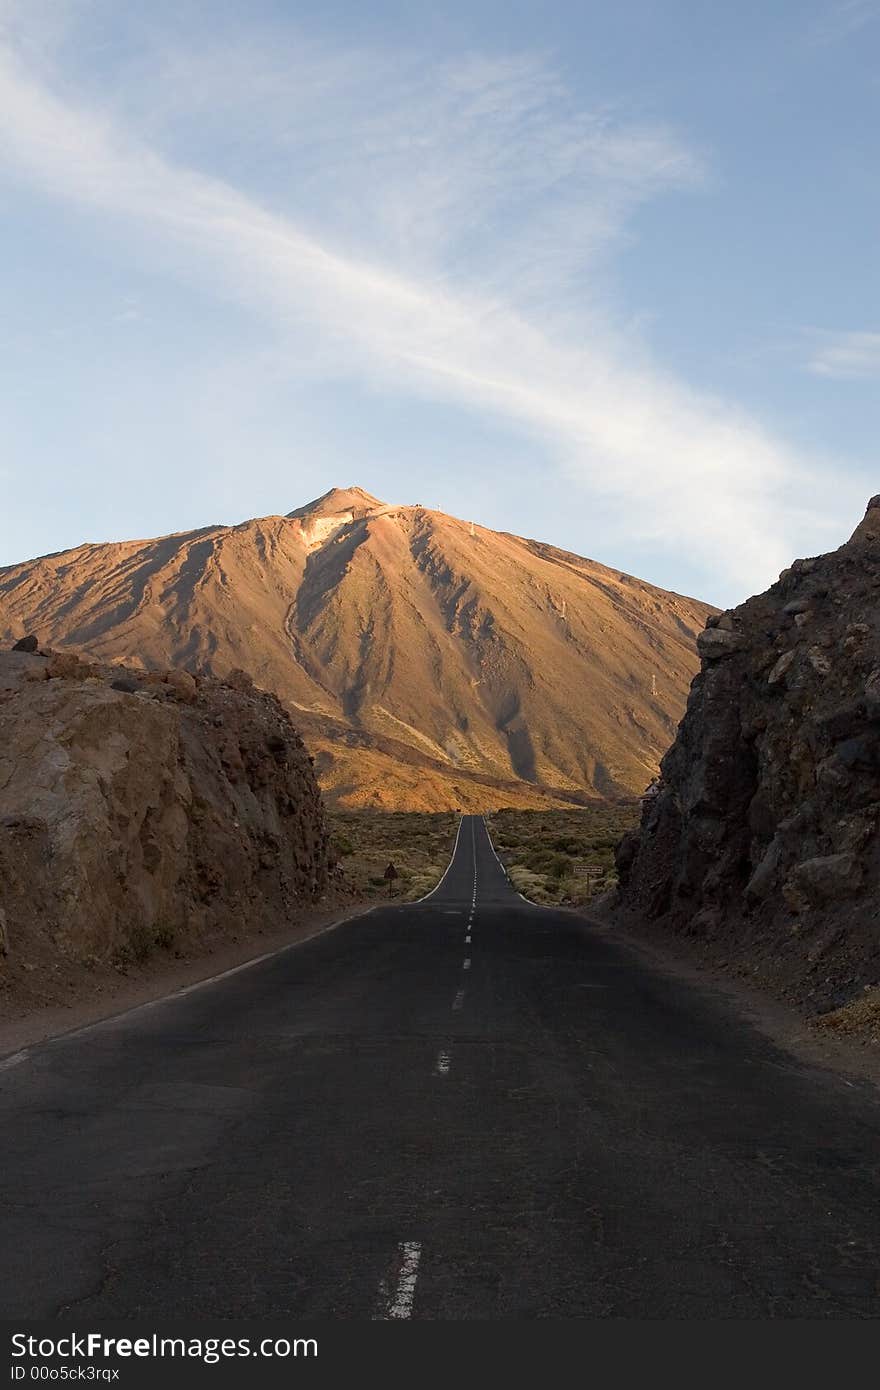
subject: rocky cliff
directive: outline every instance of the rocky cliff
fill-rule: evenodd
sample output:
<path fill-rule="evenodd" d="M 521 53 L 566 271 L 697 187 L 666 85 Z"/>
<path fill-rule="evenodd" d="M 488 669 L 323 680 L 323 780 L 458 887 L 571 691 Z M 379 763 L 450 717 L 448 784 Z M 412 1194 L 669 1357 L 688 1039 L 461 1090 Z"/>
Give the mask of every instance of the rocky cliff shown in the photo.
<path fill-rule="evenodd" d="M 125 967 L 158 950 L 195 949 L 225 934 L 242 935 L 282 925 L 292 912 L 324 893 L 329 875 L 327 839 L 319 793 L 307 752 L 286 711 L 274 697 L 260 693 L 241 672 L 225 683 L 172 670 L 148 674 L 85 663 L 72 652 L 46 653 L 25 650 L 0 655 L 0 994 L 51 999 L 53 977 L 67 978 L 73 968 Z"/>
<path fill-rule="evenodd" d="M 850 541 L 833 554 L 795 561 L 769 591 L 720 616 L 711 616 L 697 643 L 702 660 L 675 743 L 663 759 L 656 794 L 645 800 L 640 830 L 626 837 L 618 849 L 621 907 L 653 919 L 657 926 L 696 937 L 717 955 L 757 976 L 781 994 L 818 1012 L 849 1003 L 880 979 L 880 499 L 876 497 Z"/>

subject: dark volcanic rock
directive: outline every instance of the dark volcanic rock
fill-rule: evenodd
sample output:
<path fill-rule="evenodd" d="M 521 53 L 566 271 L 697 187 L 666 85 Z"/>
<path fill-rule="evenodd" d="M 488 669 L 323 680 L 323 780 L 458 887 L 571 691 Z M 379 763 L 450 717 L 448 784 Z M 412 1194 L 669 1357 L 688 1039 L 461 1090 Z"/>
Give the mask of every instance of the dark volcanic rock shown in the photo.
<path fill-rule="evenodd" d="M 645 801 L 640 831 L 626 838 L 617 849 L 621 907 L 654 918 L 658 927 L 723 942 L 724 955 L 786 994 L 820 1009 L 844 1002 L 880 979 L 880 593 L 880 498 L 874 498 L 851 540 L 833 554 L 795 562 L 768 591 L 723 616 L 700 636 L 703 670 L 696 676 L 675 743 L 664 758 L 658 793 Z"/>
<path fill-rule="evenodd" d="M 38 640 L 36 636 L 32 635 L 27 635 L 15 643 L 11 650 L 18 652 L 35 653 L 38 649 Z"/>

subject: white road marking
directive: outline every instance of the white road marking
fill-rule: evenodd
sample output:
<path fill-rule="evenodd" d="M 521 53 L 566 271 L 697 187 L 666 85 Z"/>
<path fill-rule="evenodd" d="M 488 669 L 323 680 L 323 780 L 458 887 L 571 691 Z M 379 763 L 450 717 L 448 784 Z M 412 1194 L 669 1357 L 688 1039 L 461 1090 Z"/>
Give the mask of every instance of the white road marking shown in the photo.
<path fill-rule="evenodd" d="M 439 890 L 453 865 L 458 847 L 460 835 L 464 817 L 461 816 L 451 858 L 444 873 L 439 881 L 431 891 L 415 902 L 422 903 L 428 900 Z"/>
<path fill-rule="evenodd" d="M 451 1061 L 450 1053 L 447 1051 L 441 1051 L 438 1055 L 434 1070 L 434 1075 L 445 1075 L 449 1072 Z"/>
<path fill-rule="evenodd" d="M 355 912 L 326 924 L 310 934 L 277 949 L 251 958 L 236 966 L 214 975 L 197 981 L 187 986 L 76 1028 L 52 1035 L 40 1040 L 40 1046 L 71 1040 L 106 1028 L 110 1028 L 160 1005 L 180 999 L 252 968 L 268 960 L 296 950 L 351 921 L 369 915 L 378 909 L 374 906 L 362 912 Z M 26 1054 L 15 1054 L 23 1060 Z M 8 1064 L 12 1065 L 12 1059 L 7 1059 Z"/>
<path fill-rule="evenodd" d="M 471 958 L 465 958 L 463 965 L 463 969 L 468 971 L 471 967 Z"/>
<path fill-rule="evenodd" d="M 453 1002 L 452 1007 L 453 1011 L 458 1011 L 462 1008 L 465 992 L 462 987 L 457 993 Z"/>
<path fill-rule="evenodd" d="M 504 875 L 507 882 L 512 884 L 508 872 L 495 849 L 485 819 L 483 815 L 482 820 L 485 833 L 491 849 Z M 544 904 L 537 903 L 529 899 L 522 893 L 514 889 L 519 897 L 530 906 L 539 908 L 550 911 L 554 910 L 552 906 Z"/>
<path fill-rule="evenodd" d="M 467 934 L 465 938 L 465 944 L 470 944 L 472 939 L 471 935 Z"/>
<path fill-rule="evenodd" d="M 0 1061 L 0 1073 L 9 1070 L 28 1059 L 29 1053 L 28 1049 L 23 1049 L 16 1053 L 12 1054 Z"/>
<path fill-rule="evenodd" d="M 394 1319 L 405 1319 L 411 1317 L 421 1255 L 421 1244 L 417 1242 L 405 1242 L 400 1245 L 401 1265 L 394 1294 L 388 1308 L 387 1317 Z"/>

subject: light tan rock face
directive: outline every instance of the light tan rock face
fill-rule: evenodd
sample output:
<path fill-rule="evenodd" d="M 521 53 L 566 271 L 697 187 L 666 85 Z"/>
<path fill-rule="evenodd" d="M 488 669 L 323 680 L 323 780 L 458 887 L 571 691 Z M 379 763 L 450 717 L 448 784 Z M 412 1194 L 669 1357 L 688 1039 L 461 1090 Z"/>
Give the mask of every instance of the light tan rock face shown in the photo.
<path fill-rule="evenodd" d="M 87 546 L 0 570 L 0 646 L 36 632 L 43 642 L 97 661 L 121 661 L 148 669 L 174 667 L 224 678 L 240 667 L 283 700 L 310 746 L 326 797 L 345 806 L 421 810 L 560 804 L 597 795 L 639 794 L 654 774 L 675 732 L 698 661 L 695 644 L 710 608 L 553 546 L 475 526 L 421 506 L 389 506 L 357 489 L 331 492 L 293 513 L 149 541 Z M 715 645 L 736 647 L 736 634 L 717 634 Z"/>
<path fill-rule="evenodd" d="M 52 959 L 107 961 L 142 958 L 154 948 L 208 941 L 217 931 L 279 929 L 289 913 L 323 893 L 328 881 L 327 839 L 318 789 L 303 742 L 275 697 L 173 672 L 147 680 L 121 668 L 83 668 L 39 654 L 0 654 L 0 969 L 30 960 L 38 969 Z"/>
<path fill-rule="evenodd" d="M 663 760 L 659 794 L 645 805 L 640 831 L 626 838 L 618 850 L 622 905 L 715 946 L 732 964 L 761 974 L 781 991 L 818 1009 L 843 1004 L 880 979 L 880 498 L 875 497 L 850 541 L 833 554 L 795 562 L 768 591 L 709 624 L 698 645 L 703 658 L 676 741 Z"/>

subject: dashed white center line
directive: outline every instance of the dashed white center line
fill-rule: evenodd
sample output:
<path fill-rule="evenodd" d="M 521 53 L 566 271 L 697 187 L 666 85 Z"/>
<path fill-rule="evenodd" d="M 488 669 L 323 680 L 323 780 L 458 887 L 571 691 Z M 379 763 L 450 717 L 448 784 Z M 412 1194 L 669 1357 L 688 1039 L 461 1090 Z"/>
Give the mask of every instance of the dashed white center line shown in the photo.
<path fill-rule="evenodd" d="M 463 970 L 469 970 L 471 967 L 471 958 L 468 957 L 464 959 L 463 966 Z"/>
<path fill-rule="evenodd" d="M 401 1264 L 394 1293 L 389 1303 L 386 1316 L 391 1319 L 406 1319 L 411 1317 L 421 1255 L 421 1244 L 417 1242 L 404 1242 L 400 1244 Z"/>
<path fill-rule="evenodd" d="M 465 944 L 471 944 L 472 938 L 470 934 L 467 934 L 465 938 Z"/>
<path fill-rule="evenodd" d="M 453 1002 L 452 1007 L 452 1011 L 458 1011 L 462 1008 L 465 992 L 462 987 L 457 993 Z"/>
<path fill-rule="evenodd" d="M 444 1050 L 439 1053 L 435 1064 L 434 1075 L 447 1075 L 449 1071 L 451 1062 L 451 1057 L 449 1052 Z"/>

